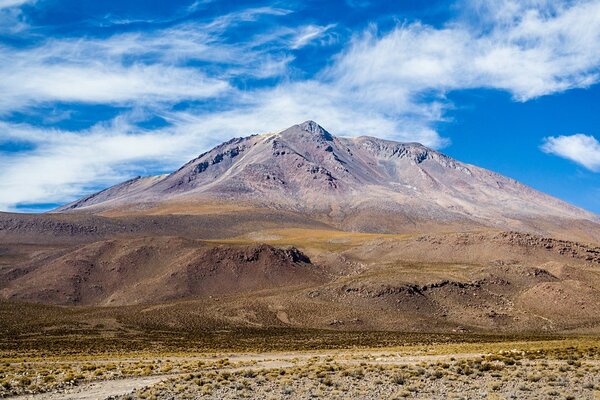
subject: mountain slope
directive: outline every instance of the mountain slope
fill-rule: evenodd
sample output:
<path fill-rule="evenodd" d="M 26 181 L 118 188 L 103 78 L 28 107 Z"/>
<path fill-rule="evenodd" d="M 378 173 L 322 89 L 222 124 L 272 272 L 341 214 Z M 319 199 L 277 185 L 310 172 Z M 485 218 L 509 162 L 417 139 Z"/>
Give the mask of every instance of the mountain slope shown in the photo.
<path fill-rule="evenodd" d="M 600 235 L 598 216 L 530 188 L 514 180 L 484 169 L 457 161 L 443 154 L 416 143 L 401 143 L 369 137 L 344 138 L 334 136 L 313 121 L 308 121 L 275 134 L 257 135 L 230 140 L 201 155 L 171 174 L 133 179 L 60 208 L 56 211 L 102 213 L 109 210 L 156 209 L 166 204 L 233 203 L 251 204 L 257 207 L 283 209 L 318 216 L 344 229 L 371 231 L 401 231 L 441 225 L 450 230 L 487 227 L 533 231 L 543 233 L 572 232 L 572 238 L 599 241 Z"/>

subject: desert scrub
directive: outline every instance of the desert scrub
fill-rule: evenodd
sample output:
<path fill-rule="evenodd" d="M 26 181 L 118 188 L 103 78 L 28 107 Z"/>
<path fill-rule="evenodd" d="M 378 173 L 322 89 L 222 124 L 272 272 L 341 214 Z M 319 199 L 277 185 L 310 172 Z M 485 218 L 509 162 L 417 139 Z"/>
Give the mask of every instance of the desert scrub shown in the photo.
<path fill-rule="evenodd" d="M 0 396 L 19 394 L 25 391 L 40 392 L 59 388 L 73 377 L 77 377 L 75 385 L 98 379 L 111 379 L 130 376 L 159 374 L 170 367 L 169 373 L 183 373 L 179 377 L 145 392 L 148 398 L 164 399 L 173 398 L 189 398 L 226 399 L 233 390 L 238 398 L 277 398 L 289 387 L 297 397 L 320 393 L 325 398 L 343 397 L 368 399 L 370 394 L 383 393 L 391 399 L 410 393 L 409 397 L 424 399 L 435 397 L 435 390 L 448 389 L 448 398 L 476 398 L 479 394 L 470 385 L 474 378 L 498 398 L 508 398 L 510 393 L 520 393 L 521 397 L 551 389 L 559 392 L 559 396 L 546 395 L 547 398 L 564 398 L 567 394 L 578 398 L 590 398 L 599 385 L 600 370 L 593 360 L 598 360 L 598 346 L 578 345 L 574 339 L 571 346 L 564 346 L 558 341 L 549 342 L 543 349 L 544 343 L 493 344 L 490 351 L 484 344 L 464 345 L 442 345 L 433 347 L 396 349 L 376 354 L 354 352 L 350 354 L 327 354 L 317 357 L 295 357 L 294 366 L 283 368 L 257 368 L 257 360 L 239 361 L 233 356 L 211 357 L 207 355 L 201 360 L 191 359 L 183 353 L 178 357 L 164 356 L 149 358 L 147 354 L 137 358 L 129 353 L 130 358 L 102 359 L 85 358 L 77 363 L 71 358 L 56 363 L 13 357 L 10 363 L 0 362 Z M 458 348 L 469 350 L 475 348 L 482 349 L 484 356 L 469 357 L 449 355 L 441 360 L 419 360 L 422 355 L 447 353 Z M 395 360 L 401 360 L 406 356 L 417 357 L 417 361 L 399 365 L 394 364 Z M 216 379 L 225 371 L 231 374 L 227 382 Z M 398 374 L 406 378 L 402 385 L 394 381 Z M 24 375 L 31 379 L 30 386 L 19 380 Z M 529 387 L 530 392 L 518 390 L 520 384 Z M 96 370 L 103 371 L 103 375 L 95 377 Z M 276 356 L 270 355 L 269 361 L 276 361 Z M 1 385 L 6 381 L 9 389 Z"/>
<path fill-rule="evenodd" d="M 359 380 L 363 378 L 364 378 L 365 374 L 363 368 L 352 368 L 354 369 L 346 370 L 344 371 L 345 375 L 353 378 Z"/>
<path fill-rule="evenodd" d="M 405 374 L 396 374 L 391 377 L 391 381 L 393 384 L 400 385 L 404 385 L 408 380 Z"/>
<path fill-rule="evenodd" d="M 480 374 L 484 386 L 497 397 L 489 395 L 490 399 L 506 398 L 508 393 L 521 393 L 521 397 L 530 396 L 531 393 L 542 393 L 546 388 L 540 386 L 541 380 L 526 378 L 540 373 L 538 364 L 525 363 L 497 371 L 492 368 L 487 368 L 482 358 L 451 361 L 446 369 L 435 363 L 419 363 L 415 365 L 379 365 L 375 367 L 369 364 L 363 367 L 344 364 L 343 360 L 299 364 L 285 369 L 285 375 L 281 375 L 281 368 L 272 368 L 252 369 L 257 375 L 253 378 L 248 377 L 248 369 L 227 372 L 231 374 L 229 383 L 213 385 L 215 375 L 209 379 L 207 370 L 195 372 L 193 380 L 209 383 L 201 385 L 190 383 L 188 375 L 183 375 L 154 394 L 158 395 L 157 399 L 182 398 L 205 398 L 212 399 L 245 398 L 277 398 L 282 395 L 294 399 L 319 396 L 321 398 L 357 398 L 370 399 L 381 398 L 380 394 L 385 393 L 388 398 L 404 398 L 431 399 L 441 387 L 448 391 L 448 398 L 477 398 L 480 392 L 478 386 L 468 384 L 473 381 L 469 376 L 452 373 L 454 369 L 468 367 Z M 574 381 L 565 380 L 565 394 L 570 390 L 583 390 L 583 385 L 574 386 Z M 491 376 L 498 373 L 505 374 L 507 379 L 504 383 Z M 593 379 L 598 379 L 597 375 L 587 375 Z M 547 398 L 557 397 L 546 393 Z M 586 398 L 580 395 L 575 398 Z M 355 376 L 362 376 L 358 380 Z M 360 375 L 354 372 L 361 371 Z"/>

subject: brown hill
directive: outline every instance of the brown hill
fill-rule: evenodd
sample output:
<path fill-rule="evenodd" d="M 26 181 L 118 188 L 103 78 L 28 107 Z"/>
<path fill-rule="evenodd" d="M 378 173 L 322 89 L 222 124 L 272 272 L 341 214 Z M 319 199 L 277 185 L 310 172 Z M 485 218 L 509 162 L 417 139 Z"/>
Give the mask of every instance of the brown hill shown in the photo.
<path fill-rule="evenodd" d="M 491 232 L 427 235 L 366 234 L 310 229 L 282 229 L 254 232 L 232 239 L 205 242 L 174 237 L 144 237 L 101 241 L 72 248 L 42 251 L 37 257 L 0 269 L 0 296 L 8 300 L 56 304 L 129 306 L 146 305 L 144 313 L 127 316 L 142 324 L 184 326 L 192 320 L 208 329 L 220 327 L 284 327 L 357 330 L 517 332 L 597 331 L 600 326 L 600 311 L 596 301 L 600 293 L 600 248 L 515 232 Z M 128 313 L 126 308 L 116 314 Z"/>
<path fill-rule="evenodd" d="M 59 252 L 54 258 L 50 257 L 10 270 L 4 270 L 3 278 L 9 283 L 0 290 L 0 296 L 10 300 L 22 300 L 48 304 L 115 305 L 164 302 L 178 299 L 251 292 L 274 287 L 282 287 L 306 284 L 315 284 L 323 280 L 323 271 L 311 263 L 309 258 L 295 248 L 281 249 L 266 245 L 228 246 L 211 246 L 192 240 L 169 237 L 111 240 L 92 243 L 67 252 Z"/>

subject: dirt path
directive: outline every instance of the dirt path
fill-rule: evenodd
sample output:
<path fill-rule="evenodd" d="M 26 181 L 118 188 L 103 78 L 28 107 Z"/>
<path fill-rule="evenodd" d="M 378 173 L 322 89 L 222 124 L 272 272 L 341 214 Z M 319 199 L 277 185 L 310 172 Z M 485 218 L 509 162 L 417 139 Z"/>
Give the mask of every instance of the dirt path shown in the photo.
<path fill-rule="evenodd" d="M 100 381 L 84 384 L 58 392 L 43 393 L 31 395 L 24 395 L 10 398 L 16 400 L 99 400 L 103 400 L 112 396 L 117 396 L 127 394 L 134 390 L 153 385 L 177 375 L 162 375 L 160 376 L 152 376 Z"/>

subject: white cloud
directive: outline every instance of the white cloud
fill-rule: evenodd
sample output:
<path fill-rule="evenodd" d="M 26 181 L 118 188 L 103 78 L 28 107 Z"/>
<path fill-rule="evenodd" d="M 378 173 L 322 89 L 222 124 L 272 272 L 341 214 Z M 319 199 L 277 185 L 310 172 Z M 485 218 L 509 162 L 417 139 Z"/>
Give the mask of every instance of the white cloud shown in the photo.
<path fill-rule="evenodd" d="M 104 186 L 126 179 L 137 173 L 144 173 L 143 163 L 152 163 L 152 170 L 177 167 L 180 159 L 190 158 L 195 155 L 194 148 L 208 146 L 210 139 L 191 130 L 185 133 L 170 130 L 147 132 L 132 125 L 128 117 L 119 117 L 109 123 L 97 125 L 87 130 L 78 132 L 36 128 L 31 126 L 0 123 L 0 137 L 4 140 L 23 141 L 35 144 L 35 149 L 26 152 L 3 153 L 0 159 L 0 209 L 9 210 L 19 204 L 66 202 L 98 186 Z"/>
<path fill-rule="evenodd" d="M 600 142 L 594 136 L 582 134 L 574 134 L 576 135 L 565 136 L 549 137 L 545 138 L 541 148 L 544 152 L 558 156 L 575 162 L 594 172 L 600 172 Z"/>
<path fill-rule="evenodd" d="M 290 11 L 265 7 L 232 13 L 205 23 L 186 23 L 152 32 L 118 34 L 105 39 L 80 39 L 72 38 L 48 40 L 37 47 L 22 50 L 0 45 L 0 59 L 13 61 L 0 64 L 0 114 L 33 106 L 55 102 L 78 102 L 104 104 L 147 105 L 159 102 L 175 102 L 224 96 L 230 89 L 229 79 L 242 76 L 261 79 L 285 75 L 294 57 L 287 52 L 292 47 L 303 46 L 323 35 L 332 26 L 320 27 L 312 25 L 282 30 L 250 38 L 246 41 L 230 44 L 222 36 L 224 32 L 240 23 L 254 21 L 262 15 L 285 15 Z M 206 66 L 202 68 L 187 66 L 191 62 L 203 62 Z"/>
<path fill-rule="evenodd" d="M 298 49 L 303 47 L 318 39 L 322 38 L 327 32 L 335 26 L 335 24 L 330 24 L 325 26 L 309 25 L 303 27 L 296 33 L 292 39 L 290 47 L 292 49 Z M 327 43 L 331 42 L 332 38 L 328 38 Z"/>
<path fill-rule="evenodd" d="M 157 101 L 179 101 L 185 99 L 198 99 L 216 96 L 229 89 L 229 84 L 225 81 L 206 77 L 203 73 L 193 69 L 167 66 L 157 66 L 135 65 L 127 67 L 120 65 L 93 65 L 53 64 L 33 65 L 18 59 L 15 63 L 0 66 L 0 72 L 3 78 L 0 82 L 0 92 L 4 93 L 0 101 L 0 108 L 9 109 L 31 105 L 36 103 L 52 101 L 94 103 L 147 103 Z"/>
<path fill-rule="evenodd" d="M 479 27 L 460 20 L 439 29 L 417 23 L 399 25 L 389 33 L 379 36 L 374 28 L 354 39 L 352 44 L 341 56 L 330 73 L 358 89 L 388 87 L 415 94 L 431 91 L 437 93 L 474 88 L 490 88 L 508 91 L 521 101 L 578 87 L 586 87 L 598 81 L 600 69 L 600 1 L 580 1 L 569 7 L 553 8 L 553 12 L 544 12 L 544 8 L 531 7 L 533 2 L 524 2 L 518 7 L 515 2 L 477 2 L 477 4 L 497 4 L 480 10 L 485 15 L 484 9 L 493 14 L 484 33 Z M 502 12 L 498 12 L 498 3 L 503 5 Z M 530 9 L 522 5 L 529 4 Z"/>
<path fill-rule="evenodd" d="M 24 16 L 21 10 L 21 7 L 28 4 L 34 4 L 37 0 L 0 0 L 0 34 L 9 34 L 11 35 L 18 34 L 28 28 L 28 25 Z"/>

